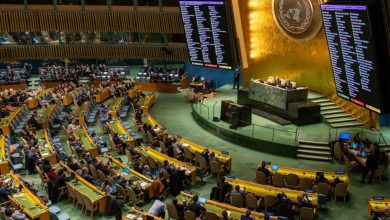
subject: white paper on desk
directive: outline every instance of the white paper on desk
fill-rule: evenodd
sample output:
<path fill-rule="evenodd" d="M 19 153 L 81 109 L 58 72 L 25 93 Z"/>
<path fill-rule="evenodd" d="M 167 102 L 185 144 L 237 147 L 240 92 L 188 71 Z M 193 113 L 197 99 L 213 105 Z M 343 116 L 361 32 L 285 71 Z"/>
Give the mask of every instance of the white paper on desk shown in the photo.
<path fill-rule="evenodd" d="M 141 182 L 140 186 L 141 184 L 141 187 L 147 186 L 145 185 L 149 184 L 145 182 Z"/>
<path fill-rule="evenodd" d="M 231 213 L 231 211 L 226 210 L 228 215 L 229 217 Z"/>
<path fill-rule="evenodd" d="M 182 144 L 183 147 L 189 147 L 189 144 Z"/>
<path fill-rule="evenodd" d="M 128 214 L 126 217 L 126 218 L 131 219 L 135 219 L 136 217 L 136 216 L 132 214 Z"/>
<path fill-rule="evenodd" d="M 24 195 L 24 193 L 17 193 L 19 194 L 14 194 L 14 197 L 23 197 Z"/>
<path fill-rule="evenodd" d="M 49 153 L 43 153 L 42 156 L 49 156 Z"/>

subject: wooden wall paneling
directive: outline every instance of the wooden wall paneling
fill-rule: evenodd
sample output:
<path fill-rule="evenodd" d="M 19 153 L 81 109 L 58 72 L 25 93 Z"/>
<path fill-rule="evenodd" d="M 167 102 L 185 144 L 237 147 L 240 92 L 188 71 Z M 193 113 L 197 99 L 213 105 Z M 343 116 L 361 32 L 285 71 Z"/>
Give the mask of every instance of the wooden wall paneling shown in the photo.
<path fill-rule="evenodd" d="M 0 30 L 1 32 L 5 32 L 7 30 L 6 25 L 7 27 L 6 22 L 7 22 L 6 19 L 7 16 L 5 16 L 5 13 L 0 13 Z"/>

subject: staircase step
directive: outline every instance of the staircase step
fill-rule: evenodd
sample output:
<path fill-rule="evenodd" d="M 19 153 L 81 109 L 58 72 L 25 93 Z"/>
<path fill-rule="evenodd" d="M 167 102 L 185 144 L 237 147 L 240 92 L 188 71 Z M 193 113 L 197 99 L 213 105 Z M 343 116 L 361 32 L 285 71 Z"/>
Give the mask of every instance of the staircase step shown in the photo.
<path fill-rule="evenodd" d="M 321 98 L 310 99 L 310 101 L 317 103 L 332 102 L 328 99 L 323 97 L 319 97 Z"/>
<path fill-rule="evenodd" d="M 336 105 L 332 102 L 322 102 L 320 103 L 316 103 L 318 104 L 322 107 L 320 108 L 324 107 L 329 106 L 338 106 Z"/>
<path fill-rule="evenodd" d="M 336 114 L 343 113 L 345 112 L 341 109 L 334 109 L 332 110 L 325 110 L 321 111 L 321 114 L 323 115 Z"/>
<path fill-rule="evenodd" d="M 321 111 L 332 110 L 336 110 L 341 108 L 336 105 L 330 105 L 328 106 L 321 106 Z"/>
<path fill-rule="evenodd" d="M 327 119 L 327 122 L 331 124 L 337 123 L 348 122 L 356 121 L 357 120 L 351 117 L 346 117 L 344 118 L 339 118 L 331 119 Z"/>
<path fill-rule="evenodd" d="M 348 122 L 338 123 L 330 124 L 332 127 L 337 128 L 355 127 L 363 126 L 361 125 L 363 124 L 357 121 L 353 122 Z"/>
<path fill-rule="evenodd" d="M 297 158 L 300 159 L 318 160 L 323 161 L 330 161 L 333 159 L 329 156 L 321 156 L 313 155 L 301 154 L 297 154 Z"/>
<path fill-rule="evenodd" d="M 344 113 L 335 114 L 323 115 L 323 116 L 326 120 L 339 118 L 343 118 L 350 117 L 350 115 L 344 112 Z"/>
<path fill-rule="evenodd" d="M 297 152 L 299 153 L 313 155 L 318 155 L 325 156 L 330 155 L 330 152 L 328 151 L 320 151 L 314 150 L 300 149 L 298 148 Z"/>
<path fill-rule="evenodd" d="M 325 146 L 329 146 L 329 143 L 327 142 L 314 141 L 308 140 L 299 140 L 299 145 L 310 145 Z"/>
<path fill-rule="evenodd" d="M 301 143 L 298 147 L 298 149 L 316 150 L 319 151 L 328 151 L 328 152 L 330 151 L 330 147 L 329 146 L 325 146 L 311 145 L 307 145 L 303 144 L 302 146 Z"/>

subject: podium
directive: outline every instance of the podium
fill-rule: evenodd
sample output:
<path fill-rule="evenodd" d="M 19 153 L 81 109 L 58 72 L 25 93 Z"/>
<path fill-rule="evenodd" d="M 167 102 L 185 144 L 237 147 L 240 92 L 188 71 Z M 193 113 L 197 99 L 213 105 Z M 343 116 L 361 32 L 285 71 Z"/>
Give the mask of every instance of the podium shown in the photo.
<path fill-rule="evenodd" d="M 252 116 L 251 108 L 248 106 L 240 105 L 230 100 L 223 100 L 221 106 L 221 112 L 220 116 L 221 120 L 231 124 L 231 128 L 235 128 L 247 126 L 251 124 L 251 114 Z"/>

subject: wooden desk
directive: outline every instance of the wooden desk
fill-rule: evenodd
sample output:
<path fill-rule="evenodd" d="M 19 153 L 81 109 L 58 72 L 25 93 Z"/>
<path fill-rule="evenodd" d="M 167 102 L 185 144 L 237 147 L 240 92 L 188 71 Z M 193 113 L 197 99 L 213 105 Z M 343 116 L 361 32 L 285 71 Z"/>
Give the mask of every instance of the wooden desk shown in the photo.
<path fill-rule="evenodd" d="M 206 147 L 189 141 L 190 140 L 185 140 L 187 139 L 177 137 L 177 139 L 183 146 L 184 147 L 188 147 L 191 151 L 201 153 L 205 150 L 208 149 L 210 153 L 214 152 L 215 155 L 219 162 L 220 162 L 225 165 L 225 167 L 229 170 L 231 170 L 232 158 L 230 154 L 209 148 Z"/>
<path fill-rule="evenodd" d="M 230 212 L 229 219 L 240 220 L 242 215 L 245 215 L 247 209 L 235 207 L 224 203 L 220 203 L 212 200 L 206 199 L 206 201 L 204 205 L 207 211 L 212 212 L 216 214 L 220 217 L 224 209 Z M 184 192 L 181 192 L 181 194 L 177 196 L 177 200 L 182 203 L 183 199 L 186 199 L 187 203 L 188 204 L 194 195 L 189 194 Z M 259 212 L 253 212 L 252 210 L 251 215 L 255 220 L 260 220 L 264 219 L 264 214 Z"/>
<path fill-rule="evenodd" d="M 84 125 L 80 125 L 80 128 L 76 129 L 74 132 L 75 137 L 81 141 L 84 147 L 84 149 L 86 152 L 90 152 L 92 157 L 94 157 L 98 156 L 99 152 L 99 150 L 90 136 Z"/>
<path fill-rule="evenodd" d="M 132 98 L 132 99 L 136 97 L 141 91 L 140 87 L 136 86 L 133 88 L 128 90 L 128 97 Z"/>
<path fill-rule="evenodd" d="M 50 218 L 48 207 L 46 205 L 42 204 L 40 200 L 32 193 L 28 189 L 20 179 L 11 171 L 10 174 L 13 179 L 17 185 L 21 185 L 22 186 L 22 190 L 20 192 L 16 193 L 9 197 L 13 202 L 13 203 L 18 205 L 31 219 L 49 220 Z"/>
<path fill-rule="evenodd" d="M 0 124 L 0 126 L 2 130 L 3 135 L 7 135 L 11 133 L 11 125 L 13 121 L 14 120 L 15 120 L 18 115 L 23 111 L 23 107 L 18 107 L 13 111 L 6 117 L 1 119 Z"/>
<path fill-rule="evenodd" d="M 152 215 L 142 210 L 143 211 L 138 210 L 133 207 L 130 209 L 130 213 L 127 215 L 122 217 L 122 220 L 138 220 L 140 216 L 141 218 L 142 216 L 143 220 L 147 219 L 147 217 L 149 218 L 153 218 L 155 220 L 163 220 L 162 218 Z"/>
<path fill-rule="evenodd" d="M 4 174 L 9 173 L 10 170 L 8 161 L 6 156 L 5 145 L 5 136 L 1 135 L 0 138 L 0 174 Z"/>
<path fill-rule="evenodd" d="M 143 112 L 145 114 L 149 112 L 152 105 L 154 104 L 155 100 L 155 95 L 153 94 L 151 94 L 146 96 L 141 100 Z"/>
<path fill-rule="evenodd" d="M 39 103 L 38 99 L 43 96 L 47 94 L 53 90 L 52 88 L 48 88 L 50 89 L 45 89 L 38 92 L 36 96 L 36 97 L 32 98 L 34 99 L 27 100 L 27 105 L 29 109 L 36 109 L 34 108 L 38 107 Z"/>
<path fill-rule="evenodd" d="M 181 170 L 185 170 L 185 175 L 189 177 L 190 178 L 192 183 L 196 183 L 196 167 L 188 164 L 184 162 L 178 160 L 174 158 L 172 158 L 167 155 L 160 152 L 149 147 L 142 146 L 135 149 L 141 154 L 152 157 L 156 162 L 162 163 L 166 160 L 171 164 L 180 166 Z"/>
<path fill-rule="evenodd" d="M 123 97 L 120 97 L 115 99 L 110 103 L 109 108 L 109 114 L 111 114 L 111 116 L 115 118 L 118 117 L 118 111 L 124 99 Z"/>
<path fill-rule="evenodd" d="M 48 107 L 45 107 L 47 108 L 43 111 L 41 111 L 41 118 L 39 122 L 42 126 L 43 129 L 49 129 L 50 125 L 50 120 L 52 117 L 54 112 L 58 109 L 58 105 L 56 104 L 52 104 Z"/>
<path fill-rule="evenodd" d="M 121 175 L 127 179 L 127 180 L 131 178 L 136 178 L 137 180 L 141 185 L 142 190 L 148 192 L 148 194 L 149 198 L 153 198 L 154 194 L 152 186 L 154 180 L 148 178 L 127 166 L 122 163 L 111 156 L 107 154 L 106 153 L 103 157 L 102 155 L 98 157 L 100 161 L 107 162 L 110 158 L 112 161 L 112 169 L 117 175 Z M 125 168 L 129 170 L 129 173 L 125 173 L 124 170 Z"/>
<path fill-rule="evenodd" d="M 62 100 L 62 102 L 64 106 L 68 106 L 72 104 L 74 100 L 73 99 L 73 95 L 80 93 L 83 91 L 83 88 L 76 88 L 76 89 L 68 93 Z"/>
<path fill-rule="evenodd" d="M 92 103 L 89 101 L 84 103 L 82 104 L 84 105 L 80 106 L 80 107 L 76 113 L 76 115 L 79 121 L 79 124 L 84 124 L 86 122 L 85 118 L 85 114 L 89 109 L 90 108 Z"/>
<path fill-rule="evenodd" d="M 94 204 L 98 204 L 100 213 L 104 213 L 105 212 L 106 204 L 106 194 L 98 189 L 98 188 L 88 182 L 69 168 L 69 167 L 61 162 L 62 166 L 65 167 L 68 173 L 74 173 L 75 175 L 75 180 L 69 181 L 69 185 L 82 194 L 86 195 L 91 201 Z"/>
<path fill-rule="evenodd" d="M 348 146 L 348 152 L 353 155 L 360 165 L 364 166 L 365 168 L 366 164 L 366 161 L 367 159 L 361 156 L 360 155 L 360 151 L 358 150 L 354 150 L 352 147 Z"/>
<path fill-rule="evenodd" d="M 150 124 L 153 128 L 157 127 L 159 131 L 156 131 L 156 132 L 160 138 L 161 137 L 164 142 L 168 137 L 169 135 L 167 130 L 153 118 L 150 114 L 145 114 L 147 115 L 143 115 L 142 121 L 145 123 Z"/>
<path fill-rule="evenodd" d="M 111 94 L 109 88 L 105 88 L 101 91 L 95 96 L 96 100 L 97 103 L 101 103 L 103 102 L 111 96 Z"/>
<path fill-rule="evenodd" d="M 180 143 L 181 143 L 187 147 L 194 152 L 198 152 L 201 153 L 206 149 L 207 149 L 211 152 L 214 152 L 218 160 L 219 161 L 225 165 L 228 170 L 232 169 L 231 168 L 231 164 L 232 160 L 231 155 L 213 149 L 207 148 L 203 146 L 189 141 L 183 138 L 176 137 Z M 168 133 L 166 129 L 153 118 L 151 114 L 148 114 L 143 116 L 143 122 L 149 124 L 153 127 L 157 127 L 162 130 L 164 130 L 165 131 L 162 133 L 163 137 L 162 135 L 163 140 L 168 137 Z"/>
<path fill-rule="evenodd" d="M 245 188 L 244 191 L 252 193 L 259 197 L 263 198 L 268 195 L 277 196 L 277 194 L 282 193 L 286 194 L 286 195 L 293 203 L 297 204 L 298 202 L 297 196 L 298 197 L 303 197 L 304 191 L 294 190 L 289 189 L 285 188 L 280 188 L 274 187 L 270 185 L 264 185 L 238 179 L 234 179 L 227 177 L 225 177 L 225 181 L 233 186 L 233 187 L 239 184 L 240 188 Z M 316 193 L 306 193 L 311 201 L 312 205 L 317 206 L 318 204 L 318 194 Z"/>
<path fill-rule="evenodd" d="M 151 91 L 167 93 L 177 93 L 178 91 L 178 85 L 170 83 L 165 83 L 139 82 L 134 82 L 134 86 L 135 85 L 141 88 L 142 90 L 147 91 Z"/>
<path fill-rule="evenodd" d="M 328 182 L 333 183 L 336 177 L 337 177 L 343 182 L 348 184 L 349 182 L 348 174 L 346 173 L 340 174 L 336 174 L 336 172 L 326 172 L 314 170 L 310 170 L 293 168 L 288 167 L 278 166 L 278 170 L 273 172 L 272 168 L 272 164 L 271 163 L 266 166 L 266 167 L 272 174 L 277 173 L 286 176 L 289 174 L 296 174 L 300 179 L 307 178 L 312 179 L 314 182 L 316 178 L 316 173 L 321 172 L 323 172 L 325 177 L 326 178 Z M 261 167 L 262 162 L 261 161 L 257 167 Z"/>
<path fill-rule="evenodd" d="M 390 200 L 389 198 L 379 199 L 373 198 L 368 201 L 368 219 L 371 219 L 371 214 L 374 213 L 383 213 L 386 206 L 390 206 Z"/>
<path fill-rule="evenodd" d="M 135 140 L 133 136 L 125 129 L 123 125 L 119 119 L 115 119 L 114 121 L 107 122 L 111 135 L 118 134 L 119 137 L 123 143 L 130 143 L 131 145 L 131 146 L 135 147 Z M 128 137 L 124 139 L 124 135 Z"/>
<path fill-rule="evenodd" d="M 49 161 L 51 165 L 53 165 L 57 164 L 57 159 L 56 154 L 52 146 L 48 135 L 48 132 L 45 128 L 44 130 L 40 130 L 36 131 L 36 136 L 38 140 L 39 149 L 38 147 L 38 149 L 43 158 L 48 160 Z"/>

